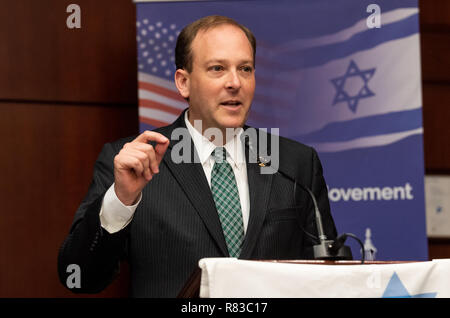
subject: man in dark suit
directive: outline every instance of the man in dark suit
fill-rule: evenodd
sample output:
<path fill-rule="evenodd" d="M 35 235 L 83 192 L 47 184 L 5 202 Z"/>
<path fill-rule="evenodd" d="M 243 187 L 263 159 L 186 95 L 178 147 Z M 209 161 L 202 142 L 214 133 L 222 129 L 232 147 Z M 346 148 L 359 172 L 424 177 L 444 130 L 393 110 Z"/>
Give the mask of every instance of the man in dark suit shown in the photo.
<path fill-rule="evenodd" d="M 75 292 L 98 292 L 105 288 L 116 276 L 120 261 L 126 257 L 130 265 L 131 295 L 137 297 L 175 297 L 197 265 L 199 259 L 207 257 L 238 257 L 242 259 L 311 259 L 311 247 L 317 234 L 312 204 L 306 192 L 295 186 L 291 179 L 276 172 L 278 168 L 311 189 L 317 198 L 326 234 L 330 238 L 336 237 L 336 230 L 330 212 L 326 185 L 322 175 L 322 168 L 316 153 L 312 148 L 282 137 L 276 137 L 278 162 L 269 174 L 260 172 L 267 163 L 260 160 L 259 153 L 263 132 L 258 131 L 252 147 L 241 138 L 252 128 L 244 125 L 249 112 L 255 88 L 254 68 L 256 43 L 253 35 L 247 28 L 226 17 L 209 16 L 188 25 L 180 34 L 177 41 L 175 83 L 180 93 L 190 105 L 173 124 L 153 131 L 147 131 L 136 137 L 123 139 L 104 146 L 95 165 L 93 180 L 87 195 L 77 211 L 69 234 L 61 247 L 58 260 L 58 269 L 61 282 L 66 285 L 70 271 L 66 270 L 71 263 L 80 267 L 81 281 L 79 286 L 66 286 Z M 249 160 L 254 152 L 257 160 Z"/>

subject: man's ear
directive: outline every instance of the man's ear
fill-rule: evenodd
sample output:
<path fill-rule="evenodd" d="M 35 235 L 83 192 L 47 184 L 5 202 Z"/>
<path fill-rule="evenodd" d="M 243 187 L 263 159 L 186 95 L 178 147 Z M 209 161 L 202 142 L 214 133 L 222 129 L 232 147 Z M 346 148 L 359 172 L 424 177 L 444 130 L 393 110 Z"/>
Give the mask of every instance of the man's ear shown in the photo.
<path fill-rule="evenodd" d="M 175 73 L 175 84 L 179 92 L 182 96 L 182 97 L 186 99 L 189 98 L 190 88 L 190 84 L 189 79 L 190 81 L 189 75 L 190 75 L 186 70 L 182 69 L 177 69 Z"/>

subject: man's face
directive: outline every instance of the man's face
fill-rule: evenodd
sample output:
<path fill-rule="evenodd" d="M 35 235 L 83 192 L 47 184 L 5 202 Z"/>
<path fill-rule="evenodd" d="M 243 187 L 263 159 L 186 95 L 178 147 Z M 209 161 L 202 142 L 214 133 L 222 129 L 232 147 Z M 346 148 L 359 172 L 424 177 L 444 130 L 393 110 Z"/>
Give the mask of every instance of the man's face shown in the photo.
<path fill-rule="evenodd" d="M 185 72 L 186 78 L 185 91 L 180 91 L 185 98 L 189 98 L 189 120 L 192 124 L 196 120 L 202 120 L 203 129 L 214 127 L 219 128 L 224 132 L 226 128 L 233 128 L 242 127 L 246 121 L 254 95 L 255 85 L 253 51 L 250 43 L 243 31 L 236 26 L 224 24 L 205 31 L 200 31 L 194 39 L 191 46 L 193 60 L 191 73 Z"/>

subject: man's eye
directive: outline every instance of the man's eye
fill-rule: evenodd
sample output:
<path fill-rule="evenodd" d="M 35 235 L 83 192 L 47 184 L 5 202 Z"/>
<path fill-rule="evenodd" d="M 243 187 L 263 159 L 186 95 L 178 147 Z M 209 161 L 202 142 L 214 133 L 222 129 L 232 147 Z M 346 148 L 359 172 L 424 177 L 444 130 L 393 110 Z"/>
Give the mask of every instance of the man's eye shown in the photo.
<path fill-rule="evenodd" d="M 219 65 L 214 65 L 216 66 L 212 66 L 210 69 L 213 71 L 218 72 L 223 70 L 223 67 Z"/>
<path fill-rule="evenodd" d="M 241 70 L 247 73 L 251 73 L 253 70 L 254 69 L 250 66 L 244 66 L 240 69 L 243 69 Z"/>

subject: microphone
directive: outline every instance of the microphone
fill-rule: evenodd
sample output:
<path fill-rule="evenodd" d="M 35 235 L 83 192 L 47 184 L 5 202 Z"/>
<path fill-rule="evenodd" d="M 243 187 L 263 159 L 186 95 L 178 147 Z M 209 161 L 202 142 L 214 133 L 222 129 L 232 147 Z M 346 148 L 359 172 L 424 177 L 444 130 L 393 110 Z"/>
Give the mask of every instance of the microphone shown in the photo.
<path fill-rule="evenodd" d="M 294 187 L 297 185 L 301 187 L 305 191 L 306 191 L 312 200 L 314 206 L 314 210 L 319 243 L 313 246 L 313 251 L 314 259 L 321 260 L 351 260 L 353 259 L 350 247 L 344 245 L 345 241 L 349 236 L 355 238 L 362 246 L 362 242 L 354 235 L 350 233 L 346 233 L 333 240 L 328 239 L 324 232 L 321 215 L 316 199 L 313 193 L 310 189 L 299 182 L 294 178 L 280 169 L 276 170 L 272 168 L 275 174 L 279 174 L 283 176 L 294 183 Z M 249 140 L 244 137 L 244 145 L 257 157 L 257 163 L 262 167 L 270 167 L 270 159 L 264 156 L 260 156 L 253 146 L 250 140 Z M 364 251 L 363 253 L 362 264 L 364 261 Z M 302 231 L 306 231 L 302 227 Z M 294 196 L 295 194 L 295 187 L 294 189 Z M 308 235 L 312 234 L 307 233 Z"/>

